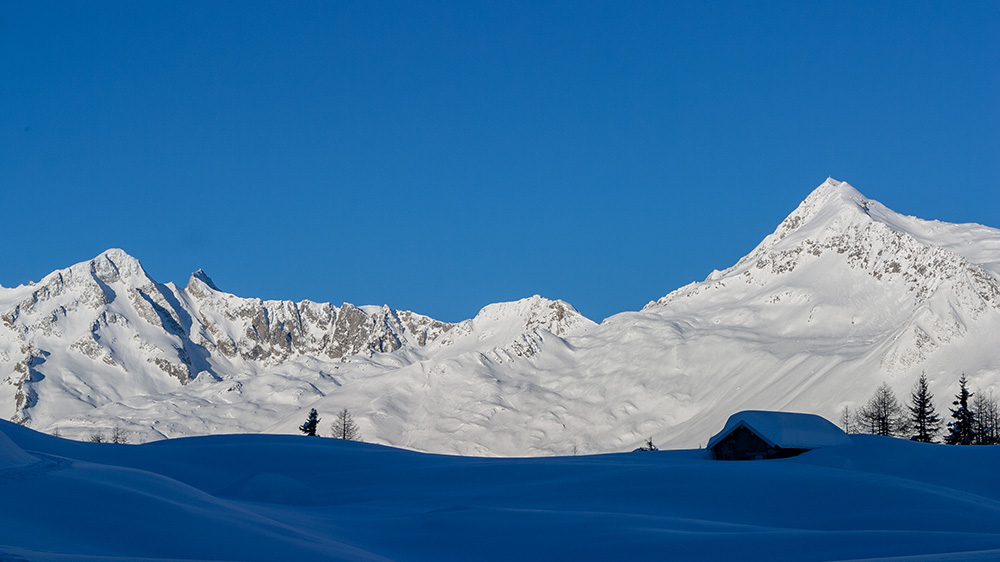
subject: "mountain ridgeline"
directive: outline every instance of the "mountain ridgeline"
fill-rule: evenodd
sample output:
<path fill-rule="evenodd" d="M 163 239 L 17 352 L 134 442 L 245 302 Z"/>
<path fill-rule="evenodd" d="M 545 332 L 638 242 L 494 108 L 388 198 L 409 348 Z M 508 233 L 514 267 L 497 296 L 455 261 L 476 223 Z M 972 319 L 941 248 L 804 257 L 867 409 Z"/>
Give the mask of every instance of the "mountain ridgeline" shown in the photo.
<path fill-rule="evenodd" d="M 964 371 L 978 391 L 990 392 L 1000 381 L 1000 230 L 973 224 L 951 224 L 900 215 L 832 178 L 818 187 L 772 233 L 735 265 L 674 291 L 637 311 L 620 313 L 597 325 L 564 302 L 537 297 L 486 306 L 475 318 L 454 324 L 387 307 L 241 298 L 221 291 L 202 270 L 193 274 L 184 288 L 153 281 L 135 258 L 116 248 L 25 286 L 0 289 L 0 416 L 43 430 L 78 438 L 117 426 L 137 440 L 225 432 L 295 432 L 311 407 L 329 415 L 349 407 L 367 440 L 426 451 L 490 455 L 547 455 L 630 450 L 650 437 L 664 446 L 702 446 L 732 412 L 747 408 L 810 411 L 835 420 L 841 408 L 858 406 L 884 381 L 903 394 L 925 372 L 942 410 Z"/>

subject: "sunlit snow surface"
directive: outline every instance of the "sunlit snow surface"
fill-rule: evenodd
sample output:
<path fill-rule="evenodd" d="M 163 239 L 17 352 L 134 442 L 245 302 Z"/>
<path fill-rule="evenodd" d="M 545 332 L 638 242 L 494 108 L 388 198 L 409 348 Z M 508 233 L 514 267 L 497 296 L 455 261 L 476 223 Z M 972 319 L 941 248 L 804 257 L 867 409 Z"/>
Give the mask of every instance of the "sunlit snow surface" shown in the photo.
<path fill-rule="evenodd" d="M 112 445 L 66 441 L 0 421 L 0 561 L 219 560 L 787 560 L 988 560 L 1000 558 L 1000 490 L 995 467 L 1000 465 L 1000 448 L 930 445 L 870 436 L 853 436 L 851 445 L 816 450 L 793 459 L 737 462 L 713 461 L 700 449 L 589 456 L 509 459 L 439 456 L 366 444 L 300 436 L 237 435 L 176 439 L 141 445 Z"/>
<path fill-rule="evenodd" d="M 498 456 L 537 456 L 630 451 L 652 437 L 657 445 L 684 448 L 703 446 L 733 412 L 750 409 L 808 412 L 838 421 L 845 406 L 856 411 L 883 382 L 903 401 L 921 373 L 927 375 L 938 411 L 945 411 L 964 372 L 976 393 L 1000 392 L 1000 230 L 973 224 L 951 224 L 900 215 L 843 182 L 827 179 L 739 263 L 665 295 L 639 311 L 618 313 L 597 326 L 566 303 L 536 296 L 487 306 L 474 318 L 451 326 L 411 312 L 372 307 L 240 298 L 217 289 L 203 272 L 195 273 L 185 288 L 155 282 L 134 258 L 117 249 L 52 274 L 34 285 L 0 290 L 0 417 L 81 440 L 119 425 L 133 442 L 183 436 L 257 432 L 295 434 L 311 407 L 320 411 L 320 433 L 329 435 L 333 414 L 348 407 L 367 441 L 435 453 Z"/>

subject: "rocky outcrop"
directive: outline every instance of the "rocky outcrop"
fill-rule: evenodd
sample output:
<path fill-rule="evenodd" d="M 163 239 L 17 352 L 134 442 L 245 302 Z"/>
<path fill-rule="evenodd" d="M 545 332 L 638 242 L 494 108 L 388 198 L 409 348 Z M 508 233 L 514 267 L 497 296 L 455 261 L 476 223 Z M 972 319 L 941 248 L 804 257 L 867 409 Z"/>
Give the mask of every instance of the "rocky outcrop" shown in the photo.
<path fill-rule="evenodd" d="M 424 346 L 452 328 L 452 324 L 442 322 L 408 311 L 395 311 L 387 307 L 359 307 L 346 303 L 338 307 L 328 303 L 280 301 L 241 298 L 219 291 L 203 272 L 193 275 L 184 291 L 192 303 L 196 315 L 204 326 L 210 343 L 227 357 L 277 364 L 295 355 L 310 355 L 339 360 L 354 355 L 392 352 L 406 346 Z"/>

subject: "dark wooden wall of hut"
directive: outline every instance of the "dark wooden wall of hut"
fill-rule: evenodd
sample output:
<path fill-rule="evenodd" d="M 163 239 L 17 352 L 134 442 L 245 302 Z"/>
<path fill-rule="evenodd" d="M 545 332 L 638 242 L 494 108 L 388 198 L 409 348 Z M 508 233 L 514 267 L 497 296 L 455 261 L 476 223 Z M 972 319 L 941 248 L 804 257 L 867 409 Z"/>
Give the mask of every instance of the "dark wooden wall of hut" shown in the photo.
<path fill-rule="evenodd" d="M 791 457 L 802 453 L 807 449 L 785 449 L 771 446 L 747 428 L 739 426 L 726 436 L 711 449 L 716 459 L 721 460 L 753 460 Z"/>

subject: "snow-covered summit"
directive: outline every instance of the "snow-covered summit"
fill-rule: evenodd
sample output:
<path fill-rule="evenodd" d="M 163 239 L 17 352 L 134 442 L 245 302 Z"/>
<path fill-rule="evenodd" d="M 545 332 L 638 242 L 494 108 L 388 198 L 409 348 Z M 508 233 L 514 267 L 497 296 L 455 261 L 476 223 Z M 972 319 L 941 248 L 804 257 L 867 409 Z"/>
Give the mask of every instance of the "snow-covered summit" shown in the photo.
<path fill-rule="evenodd" d="M 764 239 L 758 248 L 773 247 L 790 236 L 793 238 L 785 244 L 797 243 L 803 238 L 810 235 L 815 236 L 827 230 L 840 229 L 849 224 L 865 220 L 874 202 L 870 201 L 848 183 L 829 178 L 819 186 L 790 214 L 781 222 L 773 234 Z"/>
<path fill-rule="evenodd" d="M 496 303 L 483 307 L 474 318 L 461 322 L 435 344 L 437 348 L 452 348 L 450 353 L 466 352 L 487 353 L 498 358 L 505 356 L 529 357 L 537 353 L 546 334 L 564 338 L 583 333 L 597 324 L 581 314 L 570 304 L 560 300 L 551 300 L 537 295 L 516 301 Z"/>
<path fill-rule="evenodd" d="M 103 252 L 91 260 L 76 264 L 68 268 L 53 273 L 43 279 L 41 284 L 48 284 L 53 281 L 74 280 L 80 282 L 85 282 L 90 279 L 94 279 L 100 283 L 109 284 L 120 282 L 133 287 L 143 287 L 153 282 L 138 260 L 121 249 L 113 248 Z"/>
<path fill-rule="evenodd" d="M 214 291 L 220 291 L 220 289 L 216 286 L 214 282 L 203 269 L 199 269 L 193 273 L 189 279 L 186 289 L 190 291 L 192 290 L 203 290 L 199 287 L 203 285 L 203 286 Z M 198 288 L 194 289 L 193 286 Z"/>
<path fill-rule="evenodd" d="M 867 197 L 847 183 L 829 178 L 818 187 L 752 251 L 727 270 L 713 272 L 706 281 L 682 287 L 648 306 L 669 304 L 682 296 L 692 296 L 710 286 L 730 285 L 737 280 L 763 289 L 757 291 L 767 293 L 770 284 L 823 285 L 833 281 L 820 270 L 842 268 L 832 265 L 809 265 L 819 262 L 845 262 L 849 269 L 867 273 L 875 282 L 897 282 L 906 285 L 918 305 L 928 299 L 945 282 L 961 284 L 960 292 L 969 294 L 966 300 L 975 308 L 1000 305 L 1000 230 L 973 224 L 952 224 L 923 220 L 902 215 Z M 818 274 L 816 279 L 797 279 L 805 269 Z"/>
<path fill-rule="evenodd" d="M 974 224 L 954 224 L 933 220 L 925 220 L 895 212 L 876 200 L 868 198 L 848 183 L 829 178 L 814 190 L 748 257 L 758 255 L 766 251 L 790 249 L 871 229 L 879 234 L 894 233 L 898 238 L 924 245 L 945 248 L 973 264 L 986 266 L 999 275 L 1000 269 L 996 267 L 997 256 L 1000 251 L 1000 229 Z"/>
<path fill-rule="evenodd" d="M 536 295 L 516 301 L 491 304 L 483 308 L 470 322 L 479 325 L 488 325 L 506 322 L 515 322 L 519 331 L 531 331 L 543 329 L 555 335 L 567 335 L 596 325 L 593 321 L 583 316 L 570 304 L 561 300 L 551 300 Z"/>

